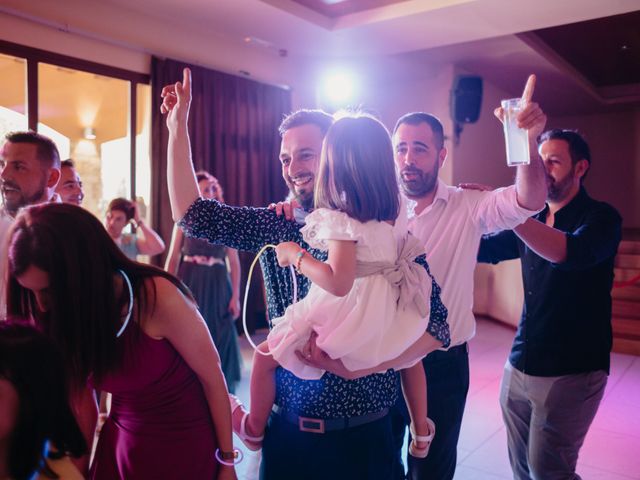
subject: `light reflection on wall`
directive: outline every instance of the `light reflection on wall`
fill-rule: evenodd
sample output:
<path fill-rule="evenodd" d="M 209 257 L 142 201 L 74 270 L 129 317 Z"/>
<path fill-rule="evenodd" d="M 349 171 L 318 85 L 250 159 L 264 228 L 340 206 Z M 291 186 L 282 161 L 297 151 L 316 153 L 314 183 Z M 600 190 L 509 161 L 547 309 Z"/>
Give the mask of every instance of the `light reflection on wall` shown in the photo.
<path fill-rule="evenodd" d="M 13 110 L 0 106 L 0 133 L 3 138 L 5 134 L 12 131 L 21 131 L 26 130 L 28 125 L 26 116 Z"/>
<path fill-rule="evenodd" d="M 37 132 L 49 138 L 56 144 L 61 160 L 68 158 L 70 154 L 70 146 L 71 144 L 70 139 L 57 131 L 42 123 L 38 123 Z"/>
<path fill-rule="evenodd" d="M 123 137 L 100 144 L 101 156 L 101 172 L 102 194 L 102 200 L 105 204 L 101 210 L 113 199 L 117 197 L 129 198 L 130 194 L 130 163 L 129 159 L 130 143 L 127 137 Z"/>

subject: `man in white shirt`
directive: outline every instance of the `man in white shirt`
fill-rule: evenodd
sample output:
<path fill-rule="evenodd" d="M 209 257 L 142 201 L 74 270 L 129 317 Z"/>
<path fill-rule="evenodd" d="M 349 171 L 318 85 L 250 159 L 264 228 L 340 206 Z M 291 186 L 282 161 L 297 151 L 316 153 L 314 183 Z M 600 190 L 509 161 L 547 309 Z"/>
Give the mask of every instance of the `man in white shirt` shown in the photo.
<path fill-rule="evenodd" d="M 47 137 L 32 131 L 11 132 L 6 135 L 0 153 L 0 187 L 3 199 L 3 206 L 0 210 L 0 314 L 4 315 L 6 311 L 5 298 L 5 275 L 4 268 L 6 264 L 7 248 L 7 233 L 19 209 L 26 206 L 51 201 L 56 198 L 55 189 L 60 177 L 61 166 L 58 150 L 54 142 Z"/>
<path fill-rule="evenodd" d="M 402 191 L 413 203 L 409 226 L 411 232 L 423 242 L 432 273 L 442 289 L 442 299 L 449 312 L 448 320 L 451 334 L 451 346 L 446 350 L 434 351 L 423 360 L 427 380 L 429 417 L 436 423 L 436 434 L 427 457 L 422 459 L 409 456 L 409 479 L 452 479 L 455 471 L 457 445 L 469 383 L 468 341 L 475 334 L 475 319 L 472 312 L 473 296 L 473 276 L 479 244 L 483 234 L 515 227 L 543 208 L 547 192 L 543 164 L 537 153 L 536 138 L 544 129 L 546 117 L 536 103 L 530 103 L 533 79 L 525 90 L 526 106 L 518 117 L 519 127 L 528 129 L 531 155 L 530 165 L 518 166 L 515 185 L 489 192 L 462 189 L 450 186 L 437 177 L 447 155 L 442 124 L 435 116 L 424 113 L 410 113 L 400 118 L 394 128 L 393 140 Z M 395 419 L 395 429 L 400 448 L 405 429 L 404 416 L 399 412 Z"/>

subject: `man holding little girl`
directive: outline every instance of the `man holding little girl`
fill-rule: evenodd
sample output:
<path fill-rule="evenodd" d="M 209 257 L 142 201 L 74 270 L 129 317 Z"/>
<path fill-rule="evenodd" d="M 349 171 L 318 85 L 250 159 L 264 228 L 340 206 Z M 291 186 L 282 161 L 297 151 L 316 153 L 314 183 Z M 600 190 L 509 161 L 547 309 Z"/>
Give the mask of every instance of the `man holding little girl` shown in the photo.
<path fill-rule="evenodd" d="M 490 192 L 463 190 L 448 186 L 436 177 L 447 155 L 441 123 L 435 117 L 420 112 L 401 117 L 393 132 L 393 147 L 402 193 L 415 203 L 408 227 L 424 246 L 431 271 L 442 290 L 442 299 L 449 311 L 448 321 L 451 329 L 451 347 L 431 353 L 423 361 L 427 379 L 429 414 L 438 428 L 429 455 L 423 459 L 409 458 L 409 478 L 452 478 L 455 470 L 456 448 L 469 381 L 467 341 L 474 335 L 475 325 L 471 310 L 473 294 L 473 269 L 481 234 L 513 228 L 544 207 L 546 192 L 544 169 L 534 147 L 530 165 L 518 167 L 516 185 Z M 260 476 L 265 479 L 309 478 L 357 479 L 393 479 L 405 477 L 399 453 L 406 426 L 402 407 L 395 406 L 399 390 L 398 375 L 392 370 L 348 380 L 328 372 L 341 372 L 341 363 L 325 355 L 312 340 L 302 349 L 301 361 L 328 371 L 319 380 L 302 380 L 282 368 L 277 368 L 275 405 L 262 440 L 263 458 Z M 173 215 L 187 234 L 238 249 L 256 252 L 267 243 L 295 242 L 316 259 L 326 261 L 326 253 L 309 247 L 300 233 L 304 217 L 313 207 L 313 193 L 324 136 L 333 122 L 331 117 L 319 111 L 298 111 L 286 118 L 281 127 L 282 140 L 280 158 L 283 177 L 301 207 L 288 211 L 291 221 L 269 209 L 229 206 L 199 198 L 191 161 L 187 125 L 191 96 L 189 71 L 185 70 L 184 81 L 163 89 L 163 111 L 168 112 L 167 125 L 169 129 L 168 180 Z M 274 250 L 261 256 L 270 318 L 281 317 L 292 300 L 291 278 L 288 269 L 279 268 Z M 525 108 L 519 119 L 533 141 L 544 128 L 546 118 L 538 106 L 530 101 L 534 85 L 529 84 L 525 93 Z M 421 340 L 425 355 L 446 341 L 430 322 Z M 305 297 L 310 285 L 305 276 L 297 275 L 299 297 Z M 439 300 L 432 297 L 431 312 L 439 311 Z"/>

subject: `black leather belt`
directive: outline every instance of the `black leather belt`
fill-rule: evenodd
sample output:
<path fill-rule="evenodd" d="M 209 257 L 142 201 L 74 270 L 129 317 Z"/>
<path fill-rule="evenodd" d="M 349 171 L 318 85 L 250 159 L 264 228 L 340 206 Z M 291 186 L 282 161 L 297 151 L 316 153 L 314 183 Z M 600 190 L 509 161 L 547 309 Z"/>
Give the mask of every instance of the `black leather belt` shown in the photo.
<path fill-rule="evenodd" d="M 386 408 L 376 413 L 370 413 L 365 415 L 347 418 L 341 418 L 323 419 L 307 417 L 303 417 L 291 412 L 285 411 L 279 406 L 275 405 L 271 408 L 273 412 L 289 423 L 298 426 L 299 430 L 304 432 L 323 433 L 330 431 L 340 430 L 355 427 L 366 424 L 385 417 L 388 413 L 390 409 Z"/>
<path fill-rule="evenodd" d="M 465 343 L 452 347 L 451 347 L 446 351 L 453 355 L 463 355 L 468 354 L 469 350 L 467 342 L 463 342 Z"/>
<path fill-rule="evenodd" d="M 463 344 L 451 347 L 447 350 L 436 350 L 430 353 L 425 357 L 424 361 L 429 362 L 436 362 L 444 359 L 448 359 L 459 356 L 468 355 L 468 342 L 463 343 Z"/>

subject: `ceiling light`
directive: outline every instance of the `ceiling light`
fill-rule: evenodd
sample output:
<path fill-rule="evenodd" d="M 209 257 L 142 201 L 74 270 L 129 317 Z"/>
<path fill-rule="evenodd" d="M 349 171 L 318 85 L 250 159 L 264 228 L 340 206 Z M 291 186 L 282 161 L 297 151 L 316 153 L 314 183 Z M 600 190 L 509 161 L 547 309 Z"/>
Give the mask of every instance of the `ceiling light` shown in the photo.
<path fill-rule="evenodd" d="M 96 138 L 96 133 L 94 128 L 92 127 L 85 127 L 83 131 L 83 135 L 84 139 L 91 140 L 95 140 Z"/>
<path fill-rule="evenodd" d="M 354 93 L 355 82 L 353 77 L 349 72 L 343 71 L 334 71 L 334 72 L 327 74 L 323 82 L 322 90 L 323 98 L 327 100 L 331 103 L 338 106 L 343 105 L 351 100 Z"/>

